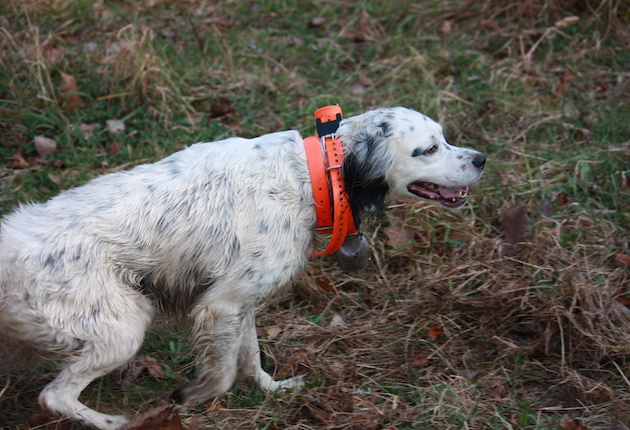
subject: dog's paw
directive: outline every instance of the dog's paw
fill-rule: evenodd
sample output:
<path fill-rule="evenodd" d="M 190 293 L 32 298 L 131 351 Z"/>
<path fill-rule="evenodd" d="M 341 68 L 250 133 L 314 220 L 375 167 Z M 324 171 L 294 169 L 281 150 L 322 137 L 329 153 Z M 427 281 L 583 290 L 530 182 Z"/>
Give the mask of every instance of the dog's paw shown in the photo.
<path fill-rule="evenodd" d="M 277 385 L 274 390 L 279 391 L 284 391 L 288 389 L 293 389 L 291 390 L 297 391 L 301 390 L 304 386 L 304 375 L 297 375 L 297 376 L 287 379 L 279 381 L 274 381 Z"/>

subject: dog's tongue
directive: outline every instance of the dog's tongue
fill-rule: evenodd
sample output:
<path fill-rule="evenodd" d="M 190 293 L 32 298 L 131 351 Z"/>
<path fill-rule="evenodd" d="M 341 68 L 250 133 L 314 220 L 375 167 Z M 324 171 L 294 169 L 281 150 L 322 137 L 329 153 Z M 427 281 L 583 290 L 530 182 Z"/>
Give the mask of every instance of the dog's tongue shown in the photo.
<path fill-rule="evenodd" d="M 460 197 L 460 193 L 466 194 L 468 190 L 468 186 L 460 187 L 450 188 L 439 186 L 439 194 L 444 198 L 449 199 L 456 198 Z"/>

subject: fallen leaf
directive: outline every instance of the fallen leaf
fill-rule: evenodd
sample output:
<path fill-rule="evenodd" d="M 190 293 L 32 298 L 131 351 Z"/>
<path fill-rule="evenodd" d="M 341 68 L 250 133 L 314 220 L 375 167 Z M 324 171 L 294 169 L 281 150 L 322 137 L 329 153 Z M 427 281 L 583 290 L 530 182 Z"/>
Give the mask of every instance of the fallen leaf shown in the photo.
<path fill-rule="evenodd" d="M 109 152 L 108 153 L 109 156 L 112 156 L 117 155 L 120 151 L 123 145 L 122 144 L 120 141 L 116 141 L 111 143 Z"/>
<path fill-rule="evenodd" d="M 269 339 L 273 339 L 275 338 L 284 331 L 283 327 L 279 326 L 273 326 L 275 327 L 271 327 L 266 330 L 266 334 Z"/>
<path fill-rule="evenodd" d="M 615 255 L 618 261 L 620 262 L 627 267 L 630 267 L 630 256 L 622 253 L 616 253 Z"/>
<path fill-rule="evenodd" d="M 409 360 L 409 365 L 414 368 L 424 368 L 429 366 L 433 364 L 431 359 L 429 357 L 423 356 L 414 356 L 416 357 L 411 357 Z"/>
<path fill-rule="evenodd" d="M 330 281 L 326 279 L 318 277 L 315 280 L 315 281 L 319 288 L 326 292 L 333 293 L 336 291 L 334 287 Z"/>
<path fill-rule="evenodd" d="M 61 184 L 61 178 L 59 174 L 48 174 L 49 179 L 58 186 L 62 185 Z"/>
<path fill-rule="evenodd" d="M 344 320 L 339 314 L 335 314 L 332 318 L 331 321 L 328 326 L 330 328 L 342 328 L 346 326 L 346 324 Z"/>
<path fill-rule="evenodd" d="M 156 378 L 165 378 L 162 368 L 163 366 L 154 358 L 147 355 L 139 355 L 125 371 L 122 380 L 122 384 L 125 385 L 138 378 L 141 373 L 146 369 L 150 375 Z"/>
<path fill-rule="evenodd" d="M 568 416 L 563 416 L 560 423 L 560 428 L 563 430 L 589 430 L 582 422 L 579 418 L 572 418 Z"/>
<path fill-rule="evenodd" d="M 622 305 L 626 307 L 630 308 L 630 295 L 624 295 L 617 297 L 615 300 Z"/>
<path fill-rule="evenodd" d="M 409 245 L 415 236 L 415 229 L 405 225 L 404 223 L 406 216 L 406 210 L 402 207 L 396 207 L 386 213 L 390 222 L 389 226 L 384 228 L 384 232 L 387 237 L 386 245 L 395 248 L 405 245 Z"/>
<path fill-rule="evenodd" d="M 445 36 L 449 35 L 452 30 L 453 24 L 452 26 L 452 21 L 448 20 L 444 20 L 441 24 L 439 30 L 440 33 L 444 36 Z"/>
<path fill-rule="evenodd" d="M 282 375 L 286 375 L 290 374 L 295 373 L 298 368 L 305 362 L 311 351 L 307 348 L 301 348 L 298 352 L 294 353 L 287 361 L 287 362 L 279 372 Z"/>
<path fill-rule="evenodd" d="M 503 215 L 500 221 L 500 225 L 504 234 L 506 242 L 510 245 L 508 252 L 513 254 L 519 251 L 529 232 L 530 226 L 530 219 L 524 206 L 520 204 L 507 210 Z"/>
<path fill-rule="evenodd" d="M 310 26 L 313 27 L 317 27 L 321 26 L 325 24 L 327 20 L 326 18 L 321 16 L 317 16 L 317 17 L 312 18 L 309 23 Z"/>
<path fill-rule="evenodd" d="M 575 16 L 569 16 L 555 22 L 554 25 L 557 28 L 564 28 L 578 21 L 579 21 L 579 17 Z"/>
<path fill-rule="evenodd" d="M 75 110 L 81 108 L 83 105 L 79 92 L 76 80 L 74 76 L 61 72 L 61 75 L 64 81 L 60 89 L 61 93 L 65 100 L 65 105 L 66 109 L 71 110 Z"/>
<path fill-rule="evenodd" d="M 17 152 L 19 153 L 13 154 L 10 158 L 10 167 L 14 169 L 25 169 L 30 167 L 31 166 L 24 158 L 21 153 Z"/>
<path fill-rule="evenodd" d="M 332 423 L 333 421 L 332 417 L 320 409 L 311 405 L 305 404 L 300 407 L 299 413 L 301 417 L 305 419 L 316 421 L 324 423 Z"/>
<path fill-rule="evenodd" d="M 121 120 L 116 119 L 106 120 L 107 128 L 108 132 L 112 135 L 114 135 L 125 131 L 125 125 L 123 121 Z"/>
<path fill-rule="evenodd" d="M 433 327 L 428 329 L 428 332 L 430 340 L 433 341 L 437 340 L 439 337 L 444 336 L 444 334 L 443 330 L 439 327 Z"/>
<path fill-rule="evenodd" d="M 95 131 L 99 130 L 101 127 L 101 125 L 97 123 L 91 124 L 80 123 L 80 128 L 86 140 L 94 136 Z"/>
<path fill-rule="evenodd" d="M 34 144 L 37 152 L 41 158 L 45 158 L 54 155 L 57 151 L 57 144 L 55 140 L 46 137 L 40 136 L 36 136 L 34 139 Z"/>
<path fill-rule="evenodd" d="M 220 97 L 219 100 L 210 107 L 210 117 L 214 118 L 225 117 L 223 116 L 230 117 L 235 113 L 235 108 L 233 102 L 229 99 L 225 97 Z"/>
<path fill-rule="evenodd" d="M 144 413 L 135 417 L 127 427 L 128 430 L 153 430 L 157 429 L 162 430 L 189 430 L 184 427 L 178 412 L 175 409 L 175 405 L 171 404 L 167 404 L 154 407 L 148 410 Z"/>

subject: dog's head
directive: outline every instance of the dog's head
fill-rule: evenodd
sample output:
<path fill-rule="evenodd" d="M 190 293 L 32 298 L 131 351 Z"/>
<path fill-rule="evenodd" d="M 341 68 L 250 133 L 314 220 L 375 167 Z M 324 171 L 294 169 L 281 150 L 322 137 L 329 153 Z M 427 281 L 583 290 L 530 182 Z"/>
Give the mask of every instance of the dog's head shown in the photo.
<path fill-rule="evenodd" d="M 464 205 L 470 185 L 481 177 L 485 163 L 485 156 L 478 151 L 457 147 L 447 143 L 440 125 L 419 112 L 401 107 L 374 110 L 342 121 L 337 133 L 347 149 L 343 167 L 344 177 L 351 205 L 357 215 L 374 213 L 382 207 L 386 198 L 421 198 L 444 207 L 455 208 Z"/>

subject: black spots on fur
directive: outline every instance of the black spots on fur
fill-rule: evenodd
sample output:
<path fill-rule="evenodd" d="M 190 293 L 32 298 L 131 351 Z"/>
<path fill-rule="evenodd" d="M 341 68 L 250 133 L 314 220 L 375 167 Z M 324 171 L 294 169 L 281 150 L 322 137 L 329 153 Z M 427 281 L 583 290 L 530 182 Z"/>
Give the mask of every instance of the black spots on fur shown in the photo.
<path fill-rule="evenodd" d="M 420 147 L 416 147 L 418 148 L 415 148 L 411 155 L 413 157 L 417 157 L 421 155 L 423 151 L 422 150 Z"/>
<path fill-rule="evenodd" d="M 443 145 L 444 149 L 449 150 L 447 151 L 451 151 L 453 149 L 449 146 L 451 145 L 445 144 L 447 145 Z"/>
<path fill-rule="evenodd" d="M 86 342 L 85 340 L 74 338 L 72 341 L 71 349 L 75 351 L 79 351 L 83 349 L 84 349 Z"/>
<path fill-rule="evenodd" d="M 166 230 L 168 228 L 172 226 L 173 220 L 170 216 L 162 216 L 158 221 L 156 227 L 158 233 L 163 234 Z"/>
<path fill-rule="evenodd" d="M 52 269 L 57 269 L 65 253 L 64 249 L 61 250 L 55 253 L 49 254 L 46 258 L 44 262 L 44 264 L 47 268 Z"/>
<path fill-rule="evenodd" d="M 408 130 L 413 133 L 415 131 L 415 127 L 412 125 L 410 125 Z"/>
<path fill-rule="evenodd" d="M 461 154 L 456 157 L 456 158 L 460 160 L 464 158 L 463 155 L 461 155 Z"/>
<path fill-rule="evenodd" d="M 381 128 L 384 137 L 391 137 L 392 133 L 391 131 L 392 127 L 391 123 L 387 121 L 383 121 L 377 125 L 379 126 L 377 127 Z"/>
<path fill-rule="evenodd" d="M 181 172 L 178 165 L 177 164 L 177 160 L 173 157 L 169 157 L 162 161 L 162 163 L 167 169 L 169 173 L 173 176 L 179 176 Z"/>
<path fill-rule="evenodd" d="M 283 231 L 288 232 L 290 231 L 291 227 L 291 220 L 289 219 L 285 219 L 283 223 Z"/>
<path fill-rule="evenodd" d="M 267 234 L 269 231 L 269 224 L 264 220 L 262 220 L 259 225 L 258 232 L 260 234 Z"/>

